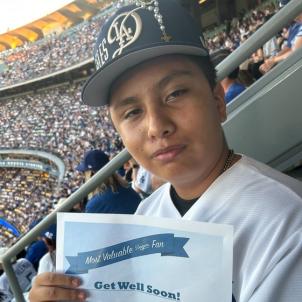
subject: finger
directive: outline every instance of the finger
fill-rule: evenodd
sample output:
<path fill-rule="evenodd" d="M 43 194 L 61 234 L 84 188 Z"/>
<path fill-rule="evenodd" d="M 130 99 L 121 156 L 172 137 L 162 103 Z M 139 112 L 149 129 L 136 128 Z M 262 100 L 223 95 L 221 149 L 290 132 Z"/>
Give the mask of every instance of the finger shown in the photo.
<path fill-rule="evenodd" d="M 30 291 L 29 296 L 29 298 L 30 302 L 56 301 L 85 301 L 87 296 L 87 295 L 84 290 L 74 289 L 70 289 L 58 287 L 40 286 L 35 288 L 34 288 Z"/>
<path fill-rule="evenodd" d="M 76 288 L 81 284 L 81 280 L 79 278 L 72 276 L 57 273 L 45 272 L 47 273 L 40 274 L 35 278 L 34 284 L 38 286 L 57 286 L 71 288 Z"/>

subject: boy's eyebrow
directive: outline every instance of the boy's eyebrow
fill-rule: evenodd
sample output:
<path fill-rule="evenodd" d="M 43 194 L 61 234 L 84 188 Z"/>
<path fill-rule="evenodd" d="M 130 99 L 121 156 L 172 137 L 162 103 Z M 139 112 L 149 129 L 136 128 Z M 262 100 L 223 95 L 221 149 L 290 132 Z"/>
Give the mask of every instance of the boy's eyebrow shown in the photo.
<path fill-rule="evenodd" d="M 129 97 L 127 97 L 120 100 L 116 102 L 114 102 L 113 106 L 112 104 L 112 108 L 116 110 L 117 109 L 119 109 L 138 102 L 137 98 L 132 96 Z"/>
<path fill-rule="evenodd" d="M 158 81 L 155 86 L 156 86 L 160 89 L 162 89 L 167 85 L 173 80 L 176 78 L 184 76 L 192 76 L 193 74 L 191 71 L 187 70 L 177 70 L 170 73 L 169 74 Z M 111 105 L 114 110 L 119 109 L 125 107 L 129 105 L 132 105 L 138 102 L 138 101 L 137 97 L 133 96 L 129 96 L 131 97 L 127 97 L 120 100 Z"/>
<path fill-rule="evenodd" d="M 163 88 L 167 85 L 173 80 L 176 78 L 184 76 L 191 76 L 193 75 L 191 71 L 189 70 L 176 70 L 164 77 L 158 82 L 156 86 L 157 86 L 162 89 Z"/>

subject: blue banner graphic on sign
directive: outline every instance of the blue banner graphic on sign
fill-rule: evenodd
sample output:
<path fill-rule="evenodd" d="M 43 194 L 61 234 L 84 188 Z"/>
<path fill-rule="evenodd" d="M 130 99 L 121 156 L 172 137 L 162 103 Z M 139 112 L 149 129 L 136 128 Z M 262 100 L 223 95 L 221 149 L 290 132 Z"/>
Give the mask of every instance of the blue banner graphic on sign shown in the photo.
<path fill-rule="evenodd" d="M 101 249 L 80 253 L 76 256 L 65 256 L 70 265 L 66 273 L 71 274 L 80 274 L 87 273 L 89 270 L 109 265 L 132 258 L 153 254 L 159 253 L 163 256 L 185 257 L 189 257 L 184 249 L 184 245 L 188 242 L 189 239 L 184 237 L 175 237 L 173 233 L 167 233 L 163 234 L 158 234 L 139 238 L 131 240 Z"/>

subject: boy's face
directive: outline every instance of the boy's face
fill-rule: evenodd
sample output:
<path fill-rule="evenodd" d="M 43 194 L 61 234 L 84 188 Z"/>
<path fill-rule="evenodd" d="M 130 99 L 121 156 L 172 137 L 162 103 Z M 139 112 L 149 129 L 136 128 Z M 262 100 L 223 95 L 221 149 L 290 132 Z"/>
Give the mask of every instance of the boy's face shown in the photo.
<path fill-rule="evenodd" d="M 184 56 L 171 55 L 157 58 L 142 64 L 125 73 L 113 86 L 110 101 L 110 112 L 114 125 L 120 134 L 127 149 L 136 160 L 149 171 L 161 178 L 169 181 L 175 186 L 196 183 L 203 180 L 211 171 L 225 147 L 221 123 L 226 117 L 223 90 L 218 86 L 212 91 L 205 77 L 199 67 L 188 58 Z"/>

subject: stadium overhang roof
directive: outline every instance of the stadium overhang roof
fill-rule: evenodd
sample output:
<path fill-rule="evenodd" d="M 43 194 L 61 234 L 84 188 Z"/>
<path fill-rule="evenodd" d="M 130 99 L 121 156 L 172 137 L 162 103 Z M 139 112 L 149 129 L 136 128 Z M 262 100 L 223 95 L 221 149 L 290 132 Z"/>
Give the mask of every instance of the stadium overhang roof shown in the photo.
<path fill-rule="evenodd" d="M 79 23 L 89 19 L 98 13 L 103 9 L 109 5 L 112 1 L 108 0 L 75 0 L 55 12 L 24 26 L 0 35 L 0 51 L 18 47 L 28 42 L 34 42 L 54 32 L 59 33 Z"/>

